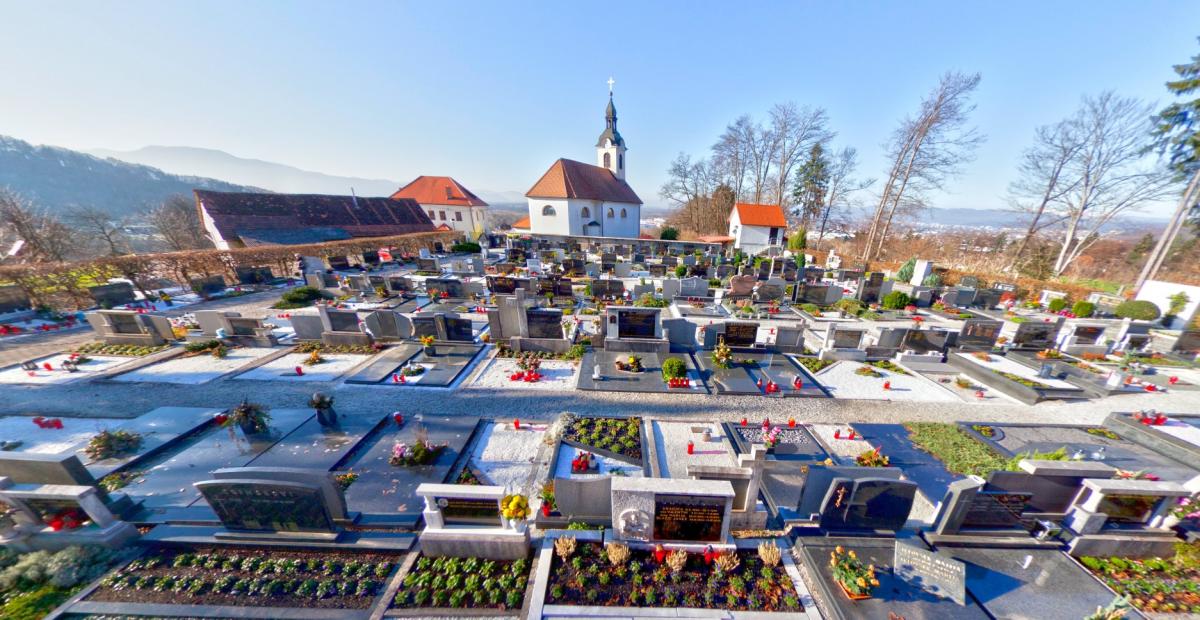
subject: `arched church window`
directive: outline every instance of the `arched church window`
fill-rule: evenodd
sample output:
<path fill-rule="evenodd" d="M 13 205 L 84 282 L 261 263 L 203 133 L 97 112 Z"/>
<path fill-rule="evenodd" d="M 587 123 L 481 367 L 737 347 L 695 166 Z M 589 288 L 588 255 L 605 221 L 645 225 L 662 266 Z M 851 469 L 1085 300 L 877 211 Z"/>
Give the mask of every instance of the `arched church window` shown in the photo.
<path fill-rule="evenodd" d="M 542 215 L 547 216 L 552 216 L 556 215 L 556 211 L 552 205 L 545 205 L 542 210 Z"/>
<path fill-rule="evenodd" d="M 611 160 L 610 153 L 603 153 L 603 167 L 607 168 L 611 168 Z"/>
<path fill-rule="evenodd" d="M 585 206 L 585 207 L 582 208 L 581 212 L 581 216 L 582 218 L 586 218 L 590 217 L 590 212 L 589 208 Z"/>
<path fill-rule="evenodd" d="M 620 217 L 623 218 L 627 218 L 627 212 L 625 208 L 622 208 L 620 212 Z"/>
<path fill-rule="evenodd" d="M 623 168 L 623 154 L 618 154 L 618 170 L 624 169 Z"/>
<path fill-rule="evenodd" d="M 613 218 L 615 214 L 615 213 L 613 208 L 609 208 L 607 212 L 607 217 L 609 218 Z"/>

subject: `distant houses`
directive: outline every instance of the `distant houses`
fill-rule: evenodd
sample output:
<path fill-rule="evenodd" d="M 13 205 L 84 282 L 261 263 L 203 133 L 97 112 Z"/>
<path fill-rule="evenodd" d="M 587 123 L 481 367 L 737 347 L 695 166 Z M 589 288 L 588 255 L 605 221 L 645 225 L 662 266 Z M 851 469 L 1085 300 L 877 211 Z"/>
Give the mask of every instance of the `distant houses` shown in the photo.
<path fill-rule="evenodd" d="M 194 190 L 200 221 L 205 232 L 219 250 L 266 245 L 292 245 L 370 237 L 382 237 L 435 231 L 436 227 L 418 202 L 408 198 L 364 197 L 308 194 L 288 194 L 208 191 Z"/>
<path fill-rule="evenodd" d="M 417 202 L 429 218 L 436 226 L 462 233 L 472 239 L 476 239 L 487 230 L 487 210 L 488 204 L 453 178 L 445 176 L 420 176 L 391 195 L 392 200 L 410 199 Z"/>

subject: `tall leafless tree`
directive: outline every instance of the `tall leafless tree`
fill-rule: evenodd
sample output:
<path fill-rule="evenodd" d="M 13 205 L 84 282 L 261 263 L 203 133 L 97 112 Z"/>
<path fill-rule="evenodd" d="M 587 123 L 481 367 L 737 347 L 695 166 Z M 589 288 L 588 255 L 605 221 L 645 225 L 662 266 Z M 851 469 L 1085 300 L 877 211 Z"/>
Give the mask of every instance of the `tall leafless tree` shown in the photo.
<path fill-rule="evenodd" d="M 159 206 L 146 213 L 147 222 L 155 229 L 167 251 L 179 251 L 211 247 L 212 245 L 205 235 L 200 223 L 197 208 L 193 201 L 182 195 L 176 195 L 170 197 Z"/>
<path fill-rule="evenodd" d="M 775 184 L 772 195 L 766 199 L 773 204 L 778 204 L 786 209 L 790 200 L 793 171 L 814 144 L 825 144 L 835 135 L 827 128 L 828 116 L 824 109 L 806 107 L 800 108 L 794 103 L 788 102 L 775 105 L 770 112 L 771 132 L 774 138 L 774 176 Z"/>
<path fill-rule="evenodd" d="M 1056 222 L 1059 237 L 1057 254 L 1052 266 L 1052 274 L 1060 275 L 1089 248 L 1101 239 L 1105 227 L 1121 214 L 1137 210 L 1146 204 L 1166 197 L 1174 188 L 1175 181 L 1170 171 L 1146 155 L 1146 148 L 1151 127 L 1151 108 L 1138 100 L 1105 92 L 1095 97 L 1084 97 L 1080 109 L 1064 122 L 1072 129 L 1064 135 L 1069 145 L 1040 144 L 1034 147 L 1052 155 L 1050 160 L 1069 152 L 1069 158 L 1062 164 L 1045 163 L 1020 180 L 1030 188 L 1042 187 L 1042 194 L 1054 197 L 1045 202 L 1044 215 Z M 1058 167 L 1057 176 L 1047 175 Z"/>
<path fill-rule="evenodd" d="M 845 213 L 853 203 L 855 193 L 867 188 L 874 183 L 874 179 L 860 179 L 853 176 L 858 164 L 856 148 L 844 147 L 829 158 L 828 170 L 828 180 L 824 206 L 820 215 L 820 223 L 817 238 L 812 247 L 818 250 L 830 223 L 841 225 L 845 224 Z"/>
<path fill-rule="evenodd" d="M 970 113 L 974 108 L 969 98 L 980 82 L 980 75 L 950 72 L 942 76 L 937 87 L 922 101 L 917 117 L 903 119 L 888 145 L 887 150 L 891 164 L 872 219 L 862 257 L 865 262 L 878 256 L 897 213 L 924 206 L 924 192 L 941 188 L 944 180 L 958 173 L 962 164 L 970 160 L 974 149 L 983 139 L 974 128 L 966 127 Z"/>
<path fill-rule="evenodd" d="M 1016 210 L 1030 214 L 1030 221 L 1025 235 L 1018 244 L 1006 268 L 1010 272 L 1015 270 L 1031 240 L 1041 229 L 1061 222 L 1060 218 L 1043 219 L 1047 208 L 1053 203 L 1060 200 L 1079 183 L 1078 177 L 1067 178 L 1063 175 L 1067 167 L 1076 157 L 1082 147 L 1082 129 L 1074 119 L 1068 119 L 1050 126 L 1039 127 L 1035 132 L 1035 144 L 1024 152 L 1019 169 L 1019 178 L 1010 185 L 1010 202 Z"/>

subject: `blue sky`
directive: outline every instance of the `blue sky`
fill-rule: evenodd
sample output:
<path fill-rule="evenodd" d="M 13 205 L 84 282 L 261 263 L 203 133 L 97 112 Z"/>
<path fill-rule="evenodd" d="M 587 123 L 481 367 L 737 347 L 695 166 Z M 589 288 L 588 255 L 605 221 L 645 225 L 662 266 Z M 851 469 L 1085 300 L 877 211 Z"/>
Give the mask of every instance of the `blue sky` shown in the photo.
<path fill-rule="evenodd" d="M 705 152 L 725 126 L 743 112 L 762 118 L 773 103 L 790 100 L 828 109 L 840 144 L 859 148 L 863 175 L 879 177 L 885 169 L 880 143 L 946 69 L 982 72 L 975 122 L 988 139 L 964 174 L 934 204 L 946 207 L 999 207 L 1021 151 L 1038 125 L 1055 121 L 1074 110 L 1081 95 L 1109 89 L 1163 104 L 1171 64 L 1183 62 L 1199 50 L 1195 1 L 1079 2 L 504 2 L 15 2 L 0 0 L 0 74 L 6 85 L 0 99 L 0 132 L 33 142 L 77 148 L 131 149 L 150 144 L 206 147 L 334 174 L 407 180 L 419 174 L 452 175 L 475 190 L 525 191 L 558 156 L 592 162 L 610 75 L 615 76 L 620 128 L 629 145 L 629 180 L 648 203 L 655 203 L 668 163 L 678 151 Z"/>

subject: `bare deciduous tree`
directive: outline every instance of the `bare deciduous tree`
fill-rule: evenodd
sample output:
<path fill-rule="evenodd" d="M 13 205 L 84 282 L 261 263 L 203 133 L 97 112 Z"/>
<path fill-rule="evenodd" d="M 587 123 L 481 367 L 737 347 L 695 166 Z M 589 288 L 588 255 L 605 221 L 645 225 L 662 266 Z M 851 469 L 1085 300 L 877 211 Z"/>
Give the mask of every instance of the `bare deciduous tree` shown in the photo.
<path fill-rule="evenodd" d="M 12 235 L 24 242 L 20 257 L 29 262 L 60 262 L 68 260 L 77 244 L 73 231 L 56 218 L 30 205 L 9 191 L 0 189 L 0 225 L 10 230 Z"/>
<path fill-rule="evenodd" d="M 793 171 L 804 155 L 816 144 L 825 144 L 835 135 L 827 129 L 828 117 L 824 109 L 807 107 L 799 108 L 795 103 L 790 102 L 775 105 L 770 112 L 771 124 L 770 132 L 774 138 L 773 152 L 774 176 L 775 184 L 772 195 L 766 200 L 786 208 L 789 202 Z M 761 202 L 761 194 L 756 201 Z"/>
<path fill-rule="evenodd" d="M 963 163 L 970 160 L 973 150 L 984 139 L 974 129 L 966 126 L 970 112 L 975 108 L 968 99 L 980 82 L 980 75 L 949 72 L 942 77 L 938 85 L 922 103 L 916 118 L 904 118 L 887 147 L 891 165 L 871 223 L 862 257 L 867 262 L 880 253 L 896 213 L 924 206 L 923 192 L 940 188 L 945 179 L 956 174 Z"/>
<path fill-rule="evenodd" d="M 826 169 L 828 178 L 824 207 L 821 212 L 819 229 L 814 248 L 819 248 L 829 224 L 846 225 L 845 218 L 846 213 L 853 204 L 853 194 L 866 188 L 874 183 L 874 179 L 859 179 L 852 176 L 857 167 L 857 151 L 852 147 L 844 147 L 830 158 Z"/>
<path fill-rule="evenodd" d="M 128 224 L 127 218 L 116 218 L 97 207 L 76 207 L 67 212 L 67 220 L 78 233 L 82 241 L 89 241 L 100 248 L 98 253 L 113 256 L 117 256 L 129 253 L 131 249 L 125 228 Z"/>
<path fill-rule="evenodd" d="M 205 235 L 201 226 L 197 209 L 193 201 L 182 195 L 170 196 L 160 205 L 147 213 L 147 220 L 161 238 L 168 251 L 179 251 L 212 247 L 212 245 Z"/>
<path fill-rule="evenodd" d="M 1043 195 L 1053 196 L 1045 204 L 1044 212 L 1056 222 L 1059 232 L 1058 253 L 1052 265 L 1052 274 L 1060 275 L 1091 246 L 1101 239 L 1104 228 L 1115 218 L 1123 213 L 1137 210 L 1145 204 L 1165 197 L 1173 190 L 1174 180 L 1169 170 L 1147 158 L 1146 147 L 1151 127 L 1151 108 L 1136 99 L 1120 97 L 1110 91 L 1094 97 L 1085 97 L 1079 110 L 1065 121 L 1071 130 L 1065 134 L 1070 148 L 1040 141 L 1033 150 L 1053 155 L 1057 152 L 1068 153 L 1069 157 L 1062 164 L 1044 163 L 1019 181 L 1034 190 L 1040 185 Z M 1046 174 L 1057 169 L 1057 175 Z M 1056 140 L 1063 137 L 1052 133 Z"/>
<path fill-rule="evenodd" d="M 1024 152 L 1019 169 L 1020 177 L 1010 185 L 1010 202 L 1017 210 L 1030 213 L 1031 217 L 1025 236 L 1020 240 L 1005 271 L 1013 272 L 1020 263 L 1023 254 L 1031 240 L 1041 229 L 1059 223 L 1061 219 L 1042 220 L 1048 206 L 1059 200 L 1079 182 L 1078 178 L 1064 178 L 1064 171 L 1082 147 L 1079 125 L 1067 119 L 1051 126 L 1039 127 L 1035 133 L 1035 144 Z"/>

